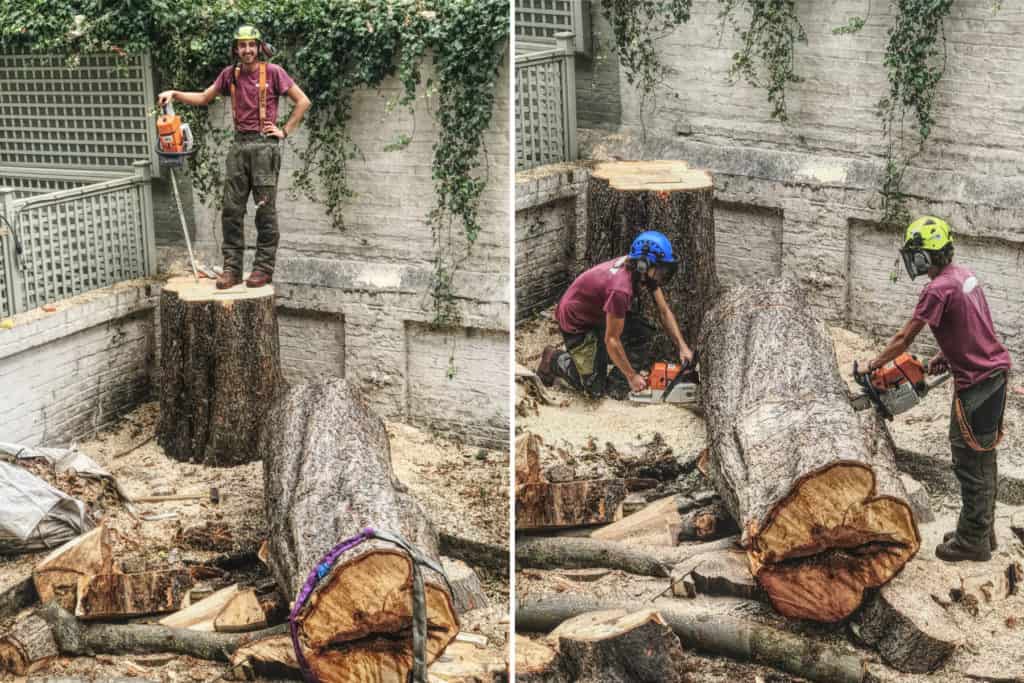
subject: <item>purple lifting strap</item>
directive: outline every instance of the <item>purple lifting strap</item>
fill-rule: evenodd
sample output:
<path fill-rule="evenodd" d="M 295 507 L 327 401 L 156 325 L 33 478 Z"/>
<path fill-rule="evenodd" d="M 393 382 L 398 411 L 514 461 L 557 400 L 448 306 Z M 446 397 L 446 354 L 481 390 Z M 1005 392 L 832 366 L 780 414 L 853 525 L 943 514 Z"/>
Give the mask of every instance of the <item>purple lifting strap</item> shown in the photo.
<path fill-rule="evenodd" d="M 373 528 L 367 527 L 358 534 L 339 543 L 330 550 L 310 572 L 295 601 L 289 617 L 289 626 L 292 643 L 303 678 L 309 683 L 316 683 L 316 679 L 308 667 L 308 663 L 303 654 L 298 635 L 296 617 L 306 602 L 319 581 L 327 574 L 334 563 L 341 554 L 359 545 L 364 541 L 374 537 L 375 533 Z"/>

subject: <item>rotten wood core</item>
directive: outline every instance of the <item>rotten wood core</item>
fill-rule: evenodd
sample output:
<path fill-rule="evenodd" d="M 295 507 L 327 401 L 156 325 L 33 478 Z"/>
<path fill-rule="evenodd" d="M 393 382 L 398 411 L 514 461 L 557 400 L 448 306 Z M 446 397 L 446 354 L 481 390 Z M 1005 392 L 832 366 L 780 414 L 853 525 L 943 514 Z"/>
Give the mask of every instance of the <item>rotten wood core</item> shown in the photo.
<path fill-rule="evenodd" d="M 266 512 L 269 532 L 267 561 L 280 589 L 288 596 L 297 596 L 309 573 L 334 546 L 368 527 L 397 534 L 434 561 L 439 561 L 437 536 L 423 508 L 398 483 L 392 467 L 387 433 L 382 421 L 370 410 L 359 390 L 341 378 L 328 378 L 292 387 L 281 395 L 268 414 L 258 447 L 264 457 Z M 343 553 L 316 587 L 297 616 L 300 643 L 312 671 L 321 681 L 405 679 L 412 667 L 412 565 L 407 554 L 390 543 L 373 538 Z M 460 628 L 452 598 L 442 577 L 423 567 L 428 621 L 427 662 L 437 659 Z"/>
<path fill-rule="evenodd" d="M 706 308 L 715 300 L 719 287 L 715 262 L 715 237 L 713 207 L 713 181 L 709 172 L 690 168 L 686 162 L 666 160 L 602 162 L 591 173 L 588 191 L 588 219 L 585 262 L 591 266 L 628 253 L 632 241 L 643 230 L 656 230 L 668 236 L 675 253 L 681 258 L 681 265 L 674 279 L 662 288 L 684 336 L 692 348 L 698 337 Z M 674 343 L 659 327 L 652 340 L 648 355 L 652 359 L 679 359 Z M 658 317 L 652 297 L 641 296 L 643 316 L 657 324 Z"/>
<path fill-rule="evenodd" d="M 740 526 L 752 573 L 765 589 L 775 609 L 786 616 L 834 623 L 847 617 L 860 605 L 865 591 L 888 582 L 916 553 L 922 540 L 895 465 L 892 443 L 884 424 L 872 410 L 856 415 L 850 406 L 846 387 L 840 378 L 831 343 L 821 323 L 812 317 L 804 293 L 794 281 L 780 278 L 729 289 L 706 319 L 701 342 L 703 400 L 709 437 L 708 472 L 731 515 Z"/>
<path fill-rule="evenodd" d="M 162 289 L 160 302 L 161 344 L 160 420 L 157 429 L 158 442 L 168 456 L 177 460 L 220 466 L 230 466 L 258 460 L 257 439 L 263 418 L 275 395 L 283 386 L 274 293 L 273 287 L 216 289 L 213 280 L 194 282 L 191 277 L 171 278 Z"/>

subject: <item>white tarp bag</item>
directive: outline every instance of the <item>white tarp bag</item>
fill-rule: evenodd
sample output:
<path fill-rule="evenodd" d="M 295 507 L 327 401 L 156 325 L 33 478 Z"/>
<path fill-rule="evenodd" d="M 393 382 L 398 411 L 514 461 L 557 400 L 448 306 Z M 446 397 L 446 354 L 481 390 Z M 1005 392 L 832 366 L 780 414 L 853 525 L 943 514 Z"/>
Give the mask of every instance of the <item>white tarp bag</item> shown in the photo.
<path fill-rule="evenodd" d="M 52 487 L 46 482 L 23 468 L 5 461 L 0 456 L 0 554 L 24 553 L 55 548 L 91 529 L 95 526 L 87 512 L 85 504 Z"/>

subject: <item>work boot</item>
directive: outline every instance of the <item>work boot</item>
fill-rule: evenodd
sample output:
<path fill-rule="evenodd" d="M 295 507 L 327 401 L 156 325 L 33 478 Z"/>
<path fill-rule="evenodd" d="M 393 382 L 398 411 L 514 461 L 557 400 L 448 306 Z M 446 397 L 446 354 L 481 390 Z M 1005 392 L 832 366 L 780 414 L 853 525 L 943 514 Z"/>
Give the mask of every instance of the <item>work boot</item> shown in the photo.
<path fill-rule="evenodd" d="M 271 283 L 272 279 L 272 275 L 260 270 L 253 270 L 245 282 L 246 286 L 250 288 L 256 288 L 264 286 Z"/>
<path fill-rule="evenodd" d="M 216 281 L 216 289 L 228 289 L 241 283 L 240 274 L 233 270 L 229 269 L 225 269 L 218 277 Z"/>
<path fill-rule="evenodd" d="M 551 346 L 546 346 L 543 351 L 541 359 L 536 371 L 537 376 L 545 386 L 549 387 L 553 386 L 555 379 L 554 368 L 553 364 L 559 353 L 558 348 Z"/>
<path fill-rule="evenodd" d="M 980 562 L 985 562 L 991 560 L 991 551 L 986 548 L 977 549 L 963 544 L 954 534 L 955 537 L 937 546 L 935 550 L 936 557 L 947 562 L 957 562 L 965 560 Z"/>
<path fill-rule="evenodd" d="M 989 534 L 989 538 L 990 550 L 994 551 L 998 549 L 998 545 L 996 535 L 993 527 Z M 943 538 L 943 542 L 948 542 L 952 540 L 955 536 L 955 531 L 951 531 L 944 534 Z"/>

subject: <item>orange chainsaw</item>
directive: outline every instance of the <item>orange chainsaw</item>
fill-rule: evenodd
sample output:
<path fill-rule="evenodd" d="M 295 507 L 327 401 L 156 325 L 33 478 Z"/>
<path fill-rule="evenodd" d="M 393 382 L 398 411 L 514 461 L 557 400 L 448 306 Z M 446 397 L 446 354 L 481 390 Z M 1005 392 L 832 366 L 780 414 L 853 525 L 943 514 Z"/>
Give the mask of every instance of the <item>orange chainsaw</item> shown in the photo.
<path fill-rule="evenodd" d="M 889 364 L 871 372 L 861 373 L 855 360 L 853 370 L 854 379 L 863 389 L 862 393 L 851 398 L 851 404 L 856 412 L 874 406 L 885 419 L 892 420 L 895 415 L 903 413 L 917 405 L 928 392 L 947 381 L 951 377 L 948 371 L 939 375 L 932 381 L 926 381 L 926 371 L 924 365 L 917 357 L 907 353 L 903 353 Z"/>
<path fill-rule="evenodd" d="M 195 281 L 199 281 L 198 268 L 195 259 L 179 193 L 174 168 L 181 168 L 194 151 L 194 140 L 189 125 L 181 121 L 181 117 L 175 114 L 172 103 L 168 102 L 163 107 L 163 112 L 157 119 L 158 142 L 156 150 L 160 165 L 169 168 L 173 191 Z"/>
<path fill-rule="evenodd" d="M 700 399 L 699 375 L 697 370 L 698 356 L 699 352 L 695 352 L 692 361 L 682 365 L 676 363 L 660 362 L 654 363 L 647 377 L 648 388 L 640 392 L 629 394 L 629 400 L 639 403 L 670 403 L 688 405 L 697 405 Z"/>

